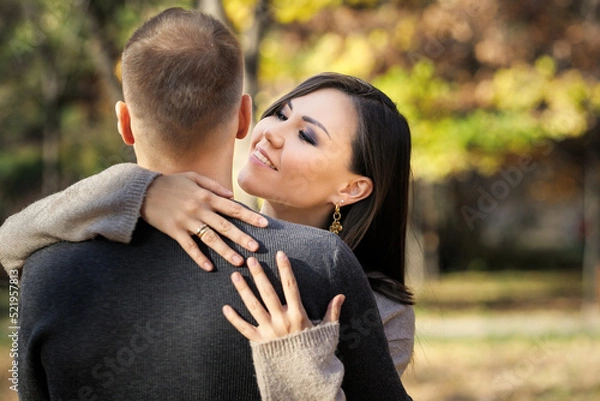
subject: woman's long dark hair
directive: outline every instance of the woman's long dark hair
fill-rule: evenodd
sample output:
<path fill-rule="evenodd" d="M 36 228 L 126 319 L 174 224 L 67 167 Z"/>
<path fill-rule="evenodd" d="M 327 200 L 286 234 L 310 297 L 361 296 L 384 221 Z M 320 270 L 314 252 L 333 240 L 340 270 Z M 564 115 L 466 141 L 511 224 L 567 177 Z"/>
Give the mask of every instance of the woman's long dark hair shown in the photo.
<path fill-rule="evenodd" d="M 278 100 L 265 111 L 261 118 L 272 115 L 283 107 L 288 101 L 311 93 L 321 89 L 332 88 L 347 94 L 352 100 L 358 117 L 358 124 L 356 136 L 352 145 L 353 151 L 350 169 L 355 173 L 368 177 L 373 181 L 373 191 L 370 196 L 356 203 L 343 207 L 341 222 L 344 228 L 340 236 L 353 251 L 368 276 L 372 289 L 395 301 L 405 304 L 413 304 L 413 296 L 405 285 L 405 249 L 407 222 L 411 143 L 409 127 L 406 120 L 399 112 L 393 101 L 385 94 L 368 83 L 357 78 L 335 73 L 324 73 L 309 78 Z"/>

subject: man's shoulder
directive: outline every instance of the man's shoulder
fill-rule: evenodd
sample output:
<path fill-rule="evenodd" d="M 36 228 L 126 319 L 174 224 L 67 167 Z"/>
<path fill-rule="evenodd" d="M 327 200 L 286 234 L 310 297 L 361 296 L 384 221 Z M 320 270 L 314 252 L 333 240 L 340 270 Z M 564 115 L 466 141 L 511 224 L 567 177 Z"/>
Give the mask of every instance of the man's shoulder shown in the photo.
<path fill-rule="evenodd" d="M 342 247 L 347 247 L 345 243 L 341 240 L 339 236 L 323 229 L 305 225 L 275 219 L 271 217 L 265 216 L 270 224 L 265 228 L 257 228 L 244 223 L 237 222 L 245 231 L 251 231 L 253 235 L 260 237 L 269 237 L 274 236 L 285 239 L 308 241 L 312 243 L 319 243 L 327 246 Z"/>
<path fill-rule="evenodd" d="M 93 239 L 79 242 L 72 242 L 64 241 L 52 244 L 36 251 L 26 259 L 23 268 L 22 278 L 29 277 L 30 282 L 43 282 L 49 285 L 56 283 L 63 285 L 67 283 L 80 285 L 93 277 L 97 278 L 115 273 L 113 266 L 131 266 L 131 259 L 128 255 L 132 254 L 132 249 L 130 245 L 112 241 L 100 236 Z"/>
<path fill-rule="evenodd" d="M 93 257 L 96 252 L 103 252 L 106 247 L 117 249 L 128 246 L 125 244 L 109 240 L 101 236 L 96 237 L 88 240 L 75 242 L 67 241 L 62 241 L 51 244 L 38 250 L 28 257 L 27 261 L 42 259 L 41 258 L 52 260 L 56 258 L 69 257 L 80 257 L 84 258 Z"/>
<path fill-rule="evenodd" d="M 99 240 L 97 239 L 78 242 L 73 242 L 63 241 L 52 244 L 38 250 L 28 257 L 25 263 L 25 265 L 45 266 L 56 261 L 56 263 L 64 263 L 70 259 L 76 257 L 89 257 L 92 255 L 88 252 L 98 245 Z M 100 241 L 104 241 L 103 237 Z"/>
<path fill-rule="evenodd" d="M 292 259 L 303 261 L 313 266 L 323 268 L 325 265 L 330 272 L 343 270 L 345 275 L 363 274 L 362 267 L 347 244 L 337 235 L 326 230 L 318 228 L 282 221 L 268 217 L 269 225 L 265 228 L 259 228 L 237 221 L 238 226 L 261 244 L 261 251 L 274 256 L 276 251 L 282 250 Z"/>
<path fill-rule="evenodd" d="M 89 266 L 91 261 L 96 260 L 101 253 L 95 249 L 103 239 L 78 242 L 59 242 L 40 249 L 35 252 L 26 259 L 23 268 L 22 279 L 35 277 L 37 281 L 48 280 L 52 282 L 59 280 L 63 280 L 81 266 Z"/>

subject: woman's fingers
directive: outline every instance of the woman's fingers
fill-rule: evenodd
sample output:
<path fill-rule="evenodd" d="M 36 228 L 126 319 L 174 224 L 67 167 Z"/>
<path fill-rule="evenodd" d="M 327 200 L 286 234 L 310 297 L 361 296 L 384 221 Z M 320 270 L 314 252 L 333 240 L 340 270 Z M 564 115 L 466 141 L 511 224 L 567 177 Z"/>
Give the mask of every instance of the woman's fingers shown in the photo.
<path fill-rule="evenodd" d="M 204 270 L 208 271 L 212 271 L 213 266 L 209 259 L 202 253 L 197 244 L 187 232 L 179 234 L 174 238 L 189 256 Z"/>
<path fill-rule="evenodd" d="M 196 229 L 192 226 L 198 219 L 203 223 L 207 225 L 212 229 L 201 236 L 201 240 L 218 254 L 232 264 L 236 266 L 242 266 L 245 260 L 225 242 L 220 236 L 228 238 L 235 243 L 252 252 L 259 250 L 259 245 L 257 241 L 237 227 L 233 223 L 222 217 L 219 213 L 224 214 L 260 227 L 265 227 L 269 222 L 262 216 L 254 212 L 249 210 L 237 203 L 208 192 L 201 188 L 197 189 L 205 192 L 201 194 L 199 192 L 197 198 L 197 205 L 192 208 L 196 210 L 193 220 L 190 224 L 190 231 L 194 233 Z"/>
<path fill-rule="evenodd" d="M 229 211 L 245 208 L 235 202 L 222 198 L 210 193 L 203 196 L 196 208 L 200 221 L 211 229 L 200 237 L 203 242 L 230 263 L 236 266 L 242 266 L 245 260 L 225 242 L 220 236 L 228 238 L 235 243 L 244 248 L 252 252 L 258 251 L 259 245 L 257 241 L 234 225 L 234 224 L 215 212 L 226 213 L 226 209 L 230 206 Z M 193 227 L 196 221 L 190 223 L 190 232 L 195 234 L 198 229 Z M 209 208 L 202 202 L 206 202 L 210 204 Z M 243 217 L 241 212 L 236 214 Z M 245 210 L 253 215 L 255 213 Z"/>
<path fill-rule="evenodd" d="M 232 200 L 217 196 L 213 200 L 212 205 L 216 212 L 240 220 L 257 227 L 265 227 L 268 225 L 268 221 L 265 217 L 254 211 Z"/>
<path fill-rule="evenodd" d="M 283 313 L 283 307 L 276 292 L 267 276 L 256 258 L 251 257 L 247 259 L 247 264 L 260 295 L 268 310 L 273 320 L 273 317 L 277 318 Z"/>
<path fill-rule="evenodd" d="M 206 177 L 194 172 L 182 173 L 197 184 L 196 185 L 206 189 L 220 196 L 227 198 L 232 198 L 234 194 L 232 191 L 224 187 L 216 181 L 207 177 Z"/>
<path fill-rule="evenodd" d="M 342 294 L 338 294 L 331 300 L 329 304 L 327 309 L 326 314 L 322 322 L 325 323 L 334 322 L 338 322 L 341 312 L 341 308 L 345 300 L 345 296 Z"/>
<path fill-rule="evenodd" d="M 214 231 L 210 228 L 209 228 L 199 235 L 200 240 L 222 257 L 230 263 L 236 266 L 240 266 L 244 264 L 244 259 L 236 252 L 224 242 L 222 238 Z"/>
<path fill-rule="evenodd" d="M 226 215 L 259 227 L 264 227 L 268 225 L 268 221 L 263 217 L 235 202 L 215 195 L 211 194 L 205 194 L 199 202 L 197 215 L 200 220 L 211 228 L 220 235 L 229 239 L 240 246 L 252 252 L 259 250 L 259 243 L 221 215 Z M 231 263 L 234 251 L 222 241 L 218 242 L 212 241 L 204 242 Z M 244 262 L 240 257 L 235 265 L 240 265 Z M 208 202 L 210 207 L 205 206 L 203 202 Z M 212 244 L 219 245 L 219 248 L 213 247 Z"/>
<path fill-rule="evenodd" d="M 218 214 L 212 211 L 204 211 L 198 215 L 201 222 L 207 225 L 218 234 L 231 240 L 235 243 L 248 250 L 255 253 L 259 248 L 259 244 L 252 237 L 241 230 L 232 223 Z M 193 228 L 193 222 L 190 223 L 190 228 Z"/>
<path fill-rule="evenodd" d="M 261 299 L 267 309 L 263 306 L 239 272 L 234 272 L 231 277 L 233 283 L 247 309 L 257 322 L 258 326 L 253 326 L 247 322 L 228 306 L 223 307 L 223 312 L 232 325 L 247 338 L 254 341 L 266 341 L 278 338 L 304 330 L 313 326 L 307 315 L 300 298 L 300 293 L 289 260 L 283 252 L 277 252 L 277 263 L 287 305 L 282 305 L 278 295 L 257 259 L 252 257 L 247 259 L 247 264 Z M 337 320 L 343 300 L 343 294 L 335 297 L 331 302 L 326 315 L 326 319 Z"/>
<path fill-rule="evenodd" d="M 251 324 L 247 322 L 229 305 L 225 305 L 222 310 L 226 318 L 243 336 L 252 341 L 260 341 L 261 338 L 257 331 L 257 328 Z"/>
<path fill-rule="evenodd" d="M 309 320 L 304 309 L 295 277 L 292 270 L 290 262 L 284 252 L 278 251 L 276 255 L 276 260 L 285 297 L 288 308 L 288 311 L 295 311 L 303 318 Z"/>
<path fill-rule="evenodd" d="M 240 204 L 227 198 L 232 198 L 233 193 L 222 186 L 213 180 L 195 173 L 187 173 L 192 180 L 194 180 L 199 187 L 218 195 L 211 200 L 212 207 L 216 210 L 215 211 L 225 215 L 258 227 L 266 227 L 268 224 L 268 220 L 263 216 L 258 213 L 247 208 Z M 228 237 L 233 240 L 235 238 Z M 245 244 L 238 243 L 243 246 Z"/>
<path fill-rule="evenodd" d="M 249 258 L 247 262 L 248 266 L 261 297 L 269 312 L 271 319 L 272 331 L 278 335 L 282 336 L 300 331 L 304 329 L 312 326 L 301 301 L 299 291 L 297 285 L 289 260 L 283 252 L 278 252 L 276 258 L 287 306 L 282 305 L 278 295 L 265 272 L 255 258 Z"/>
<path fill-rule="evenodd" d="M 234 272 L 231 276 L 231 279 L 244 304 L 259 325 L 268 325 L 270 322 L 270 316 L 256 297 L 246 282 L 242 275 L 238 272 Z"/>
<path fill-rule="evenodd" d="M 212 265 L 198 247 L 189 234 L 196 234 L 199 228 L 205 224 L 209 226 L 212 230 L 202 235 L 202 241 L 230 263 L 237 266 L 243 265 L 244 259 L 222 239 L 220 235 L 229 239 L 240 246 L 252 252 L 259 250 L 259 244 L 251 237 L 221 215 L 227 215 L 260 227 L 264 227 L 268 224 L 267 220 L 262 216 L 229 199 L 221 196 L 232 197 L 231 193 L 216 182 L 210 179 L 194 173 L 183 173 L 157 177 L 148 189 L 142 210 L 142 215 L 149 223 L 176 240 L 193 259 L 205 270 L 212 269 Z M 184 240 L 183 235 L 189 237 Z"/>

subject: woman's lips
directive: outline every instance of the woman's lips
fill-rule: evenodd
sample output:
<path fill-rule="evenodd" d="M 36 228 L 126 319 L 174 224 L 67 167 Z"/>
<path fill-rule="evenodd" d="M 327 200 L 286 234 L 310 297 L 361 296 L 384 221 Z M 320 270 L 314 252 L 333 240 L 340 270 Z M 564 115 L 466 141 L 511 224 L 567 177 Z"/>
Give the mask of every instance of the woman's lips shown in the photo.
<path fill-rule="evenodd" d="M 263 153 L 261 149 L 255 149 L 254 153 L 253 151 L 253 156 L 254 156 L 260 161 L 270 168 L 276 171 L 278 171 L 277 170 L 273 164 L 267 156 Z"/>

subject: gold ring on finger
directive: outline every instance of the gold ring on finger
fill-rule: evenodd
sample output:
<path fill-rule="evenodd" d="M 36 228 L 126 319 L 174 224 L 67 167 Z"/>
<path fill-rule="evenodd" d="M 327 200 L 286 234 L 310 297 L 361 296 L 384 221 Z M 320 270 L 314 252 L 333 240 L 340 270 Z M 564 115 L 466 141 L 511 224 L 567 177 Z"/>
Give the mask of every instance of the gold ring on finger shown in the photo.
<path fill-rule="evenodd" d="M 196 232 L 196 236 L 198 236 L 201 240 L 202 236 L 211 228 L 206 224 L 202 224 L 204 225 L 199 226 Z"/>

